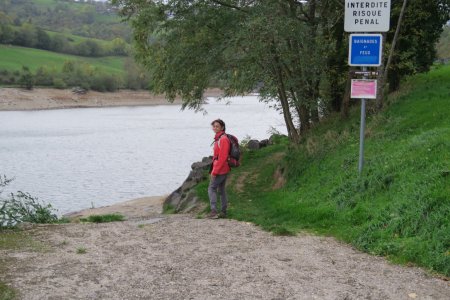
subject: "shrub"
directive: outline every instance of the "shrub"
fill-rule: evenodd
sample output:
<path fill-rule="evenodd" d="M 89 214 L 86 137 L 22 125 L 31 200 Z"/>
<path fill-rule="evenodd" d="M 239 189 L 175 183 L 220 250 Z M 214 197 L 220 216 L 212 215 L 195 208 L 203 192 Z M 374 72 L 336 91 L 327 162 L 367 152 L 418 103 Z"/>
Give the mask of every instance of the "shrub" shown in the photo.
<path fill-rule="evenodd" d="M 119 87 L 119 82 L 118 78 L 112 75 L 106 74 L 97 74 L 93 79 L 91 85 L 91 89 L 101 92 L 112 92 L 116 91 Z"/>
<path fill-rule="evenodd" d="M 31 196 L 30 194 L 19 191 L 17 194 L 12 193 L 6 198 L 0 198 L 0 227 L 12 227 L 24 222 L 37 223 L 51 223 L 58 222 L 58 217 L 54 212 L 54 210 L 50 204 L 45 205 L 45 204 L 39 202 L 37 198 Z M 0 178 L 0 188 L 7 186 L 13 179 L 8 179 L 4 176 Z M 4 191 L 0 190 L 0 194 Z"/>
<path fill-rule="evenodd" d="M 22 74 L 21 74 L 19 79 L 19 83 L 21 87 L 26 89 L 29 90 L 33 89 L 35 81 L 34 77 L 31 73 L 29 69 L 27 67 L 23 67 Z"/>
<path fill-rule="evenodd" d="M 11 227 L 23 222 L 38 223 L 53 223 L 58 221 L 57 215 L 53 212 L 54 210 L 50 204 L 45 205 L 40 203 L 37 198 L 31 196 L 30 194 L 19 191 L 17 194 L 11 193 L 9 198 L 0 200 L 0 227 Z"/>
<path fill-rule="evenodd" d="M 119 214 L 106 214 L 102 215 L 91 215 L 86 218 L 80 218 L 80 221 L 84 222 L 103 223 L 119 221 L 123 221 L 125 218 L 123 215 Z"/>
<path fill-rule="evenodd" d="M 65 82 L 62 78 L 54 78 L 53 81 L 53 86 L 58 89 L 63 89 L 67 88 L 67 84 Z"/>

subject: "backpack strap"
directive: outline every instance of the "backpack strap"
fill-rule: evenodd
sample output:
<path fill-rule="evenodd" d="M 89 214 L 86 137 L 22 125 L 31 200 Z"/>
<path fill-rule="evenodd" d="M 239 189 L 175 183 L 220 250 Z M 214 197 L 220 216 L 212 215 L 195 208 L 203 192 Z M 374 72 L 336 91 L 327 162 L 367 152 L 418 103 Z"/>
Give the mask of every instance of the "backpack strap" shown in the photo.
<path fill-rule="evenodd" d="M 215 139 L 213 142 L 211 145 L 213 145 L 216 141 L 218 144 L 219 149 L 220 147 L 220 140 L 222 137 L 223 136 L 227 134 L 225 132 L 221 134 L 217 139 L 217 142 Z"/>

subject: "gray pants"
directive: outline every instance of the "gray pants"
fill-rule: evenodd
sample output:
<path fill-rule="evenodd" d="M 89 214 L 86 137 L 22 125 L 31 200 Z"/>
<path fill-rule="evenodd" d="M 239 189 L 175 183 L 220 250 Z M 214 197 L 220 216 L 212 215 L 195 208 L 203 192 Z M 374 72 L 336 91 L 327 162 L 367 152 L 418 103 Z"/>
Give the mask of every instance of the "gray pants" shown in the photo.
<path fill-rule="evenodd" d="M 216 205 L 217 203 L 217 194 L 219 191 L 221 198 L 222 212 L 226 212 L 227 206 L 227 197 L 225 189 L 226 180 L 227 178 L 227 174 L 223 174 L 225 175 L 218 175 L 213 179 L 215 180 L 211 180 L 208 189 L 208 193 L 210 201 L 211 210 L 217 211 Z"/>

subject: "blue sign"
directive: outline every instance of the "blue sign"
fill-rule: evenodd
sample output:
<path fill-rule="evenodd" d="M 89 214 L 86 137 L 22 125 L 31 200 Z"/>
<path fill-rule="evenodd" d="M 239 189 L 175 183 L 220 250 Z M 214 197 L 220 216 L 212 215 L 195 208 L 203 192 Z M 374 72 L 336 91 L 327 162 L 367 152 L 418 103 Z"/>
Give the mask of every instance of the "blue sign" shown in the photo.
<path fill-rule="evenodd" d="M 382 34 L 351 34 L 349 41 L 349 66 L 381 66 L 382 50 Z"/>

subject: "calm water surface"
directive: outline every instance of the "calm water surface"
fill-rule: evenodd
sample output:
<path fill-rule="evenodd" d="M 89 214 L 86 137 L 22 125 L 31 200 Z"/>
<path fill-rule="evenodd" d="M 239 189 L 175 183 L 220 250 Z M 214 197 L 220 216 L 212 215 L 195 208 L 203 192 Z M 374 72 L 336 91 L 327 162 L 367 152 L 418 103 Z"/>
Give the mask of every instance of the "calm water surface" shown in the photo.
<path fill-rule="evenodd" d="M 274 127 L 285 134 L 282 116 L 266 105 L 258 102 L 256 96 L 231 98 L 231 105 L 211 100 L 206 107 L 207 115 L 190 111 L 181 111 L 179 106 L 158 106 L 68 109 L 63 110 L 21 111 L 0 112 L 0 173 L 16 179 L 5 192 L 21 190 L 28 192 L 43 201 L 51 203 L 61 214 L 93 206 L 98 207 L 144 196 L 168 194 L 179 186 L 188 174 L 191 163 L 211 154 L 212 132 L 209 125 L 212 120 L 220 117 L 227 123 L 227 132 L 235 134 L 240 140 L 247 135 L 259 139 L 267 138 L 269 128 Z"/>

